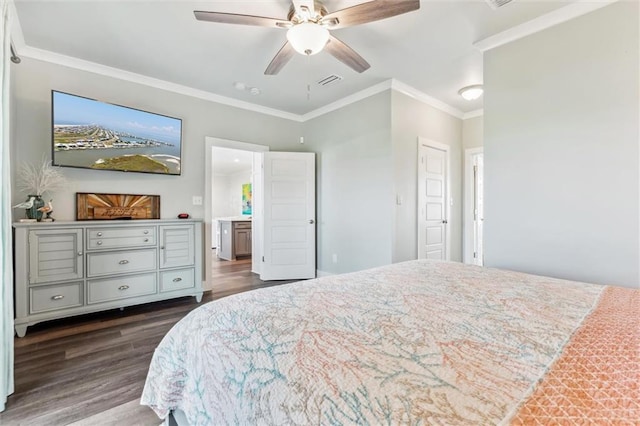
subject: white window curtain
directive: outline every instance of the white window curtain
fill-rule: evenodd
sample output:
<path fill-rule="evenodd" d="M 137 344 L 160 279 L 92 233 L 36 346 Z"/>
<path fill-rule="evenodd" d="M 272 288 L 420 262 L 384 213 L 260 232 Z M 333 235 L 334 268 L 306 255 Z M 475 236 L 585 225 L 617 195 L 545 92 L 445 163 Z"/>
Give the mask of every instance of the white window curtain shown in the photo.
<path fill-rule="evenodd" d="M 0 115 L 0 185 L 1 189 L 0 204 L 0 258 L 2 275 L 0 285 L 0 412 L 4 410 L 8 395 L 13 394 L 14 387 L 13 374 L 14 354 L 13 341 L 14 337 L 13 324 L 14 319 L 13 306 L 13 281 L 12 248 L 11 203 L 10 145 L 9 118 L 10 96 L 9 90 L 10 58 L 10 39 L 9 0 L 0 0 L 0 11 L 1 15 L 0 24 L 0 78 L 1 92 Z"/>

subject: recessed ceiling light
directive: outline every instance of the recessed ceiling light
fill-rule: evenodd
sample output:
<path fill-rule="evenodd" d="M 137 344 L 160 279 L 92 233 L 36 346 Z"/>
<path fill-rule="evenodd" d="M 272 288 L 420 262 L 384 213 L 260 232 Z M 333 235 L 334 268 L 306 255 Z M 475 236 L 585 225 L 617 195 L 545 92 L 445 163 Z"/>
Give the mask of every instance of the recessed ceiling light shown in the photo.
<path fill-rule="evenodd" d="M 480 83 L 475 85 L 472 85 L 461 88 L 458 93 L 466 100 L 474 100 L 480 97 L 483 93 L 483 87 Z"/>

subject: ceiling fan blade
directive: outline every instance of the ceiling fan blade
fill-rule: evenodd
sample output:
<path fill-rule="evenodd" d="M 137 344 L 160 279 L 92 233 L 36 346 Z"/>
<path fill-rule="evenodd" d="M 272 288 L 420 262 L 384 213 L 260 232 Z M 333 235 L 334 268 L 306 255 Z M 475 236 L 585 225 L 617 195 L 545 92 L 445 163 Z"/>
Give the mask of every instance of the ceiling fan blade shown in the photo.
<path fill-rule="evenodd" d="M 296 53 L 291 44 L 287 41 L 274 57 L 271 62 L 268 66 L 264 73 L 266 75 L 276 75 L 289 61 Z"/>
<path fill-rule="evenodd" d="M 194 14 L 197 20 L 204 21 L 222 23 L 257 26 L 270 27 L 279 27 L 277 28 L 287 27 L 291 25 L 288 21 L 265 17 L 248 15 L 226 13 L 202 11 L 194 11 Z"/>
<path fill-rule="evenodd" d="M 329 41 L 324 49 L 326 51 L 340 61 L 359 73 L 363 72 L 370 68 L 370 64 L 356 52 L 340 40 L 333 36 L 330 36 Z"/>
<path fill-rule="evenodd" d="M 395 16 L 419 9 L 420 5 L 420 0 L 374 0 L 327 14 L 323 17 L 322 22 L 328 24 L 330 29 L 338 29 L 375 21 Z"/>

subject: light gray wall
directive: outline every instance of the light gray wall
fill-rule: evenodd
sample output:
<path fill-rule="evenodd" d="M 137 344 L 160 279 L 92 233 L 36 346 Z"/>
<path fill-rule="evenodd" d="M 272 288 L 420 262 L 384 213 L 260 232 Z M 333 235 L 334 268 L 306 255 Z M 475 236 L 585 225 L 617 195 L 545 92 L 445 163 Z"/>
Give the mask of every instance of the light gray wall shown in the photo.
<path fill-rule="evenodd" d="M 463 120 L 462 127 L 462 136 L 463 150 L 474 148 L 479 148 L 483 146 L 483 122 L 484 124 L 483 116 L 475 117 Z"/>
<path fill-rule="evenodd" d="M 318 270 L 333 273 L 348 272 L 391 263 L 392 257 L 392 188 L 393 184 L 390 118 L 390 91 L 386 91 L 306 122 L 304 128 L 306 149 L 317 153 L 317 191 L 319 195 L 317 209 Z M 337 263 L 332 261 L 334 253 L 337 257 Z"/>
<path fill-rule="evenodd" d="M 462 257 L 461 241 L 462 235 L 461 207 L 462 202 L 462 121 L 437 109 L 401 93 L 392 91 L 392 126 L 394 185 L 390 200 L 394 209 L 393 261 L 398 262 L 417 258 L 417 163 L 418 137 L 423 137 L 450 146 L 450 171 L 451 193 L 453 204 L 450 208 L 450 216 L 451 260 L 461 261 Z M 400 195 L 403 200 L 402 205 L 396 205 L 396 195 Z"/>
<path fill-rule="evenodd" d="M 187 212 L 198 219 L 204 216 L 204 206 L 192 206 L 192 196 L 204 194 L 204 171 L 205 157 L 204 138 L 210 136 L 265 145 L 269 145 L 272 150 L 300 151 L 299 137 L 302 133 L 302 123 L 257 113 L 117 79 L 24 57 L 21 64 L 13 67 L 12 90 L 15 100 L 12 112 L 13 128 L 12 148 L 18 163 L 39 161 L 43 153 L 50 157 L 51 143 L 51 89 L 58 90 L 183 119 L 182 176 L 169 176 L 62 168 L 63 173 L 69 180 L 68 187 L 53 194 L 55 212 L 53 216 L 59 220 L 73 220 L 75 216 L 75 192 L 134 193 L 161 195 L 161 218 L 174 218 L 179 212 Z M 16 192 L 14 179 L 13 199 L 15 203 L 24 200 L 25 194 Z M 14 210 L 15 220 L 25 216 L 23 211 Z"/>
<path fill-rule="evenodd" d="M 52 193 L 57 220 L 73 220 L 75 216 L 75 192 L 92 192 L 157 194 L 161 196 L 161 218 L 171 218 L 184 211 L 200 219 L 204 214 L 204 206 L 192 206 L 192 195 L 204 195 L 205 161 L 204 138 L 210 136 L 270 146 L 275 151 L 309 151 L 317 153 L 318 270 L 331 273 L 348 272 L 414 258 L 416 234 L 415 200 L 417 136 L 423 136 L 452 145 L 452 179 L 454 201 L 452 243 L 452 259 L 460 260 L 460 159 L 461 121 L 413 99 L 389 90 L 303 123 L 273 117 L 33 59 L 25 58 L 15 69 L 12 90 L 15 100 L 12 115 L 14 121 L 12 146 L 17 162 L 37 162 L 43 154 L 50 156 L 51 138 L 50 134 L 51 118 L 50 91 L 54 89 L 183 119 L 183 175 L 169 176 L 62 168 L 70 183 L 65 189 Z M 405 203 L 398 214 L 394 198 L 397 192 L 404 193 Z M 14 190 L 14 202 L 24 201 L 25 195 Z M 15 210 L 15 219 L 23 218 L 23 212 Z M 305 145 L 299 143 L 299 136 L 305 136 Z"/>
<path fill-rule="evenodd" d="M 619 2 L 563 24 L 487 52 L 484 59 L 485 192 L 485 258 L 487 266 L 492 266 L 596 283 L 638 286 L 640 279 L 640 257 L 639 70 L 639 2 Z"/>

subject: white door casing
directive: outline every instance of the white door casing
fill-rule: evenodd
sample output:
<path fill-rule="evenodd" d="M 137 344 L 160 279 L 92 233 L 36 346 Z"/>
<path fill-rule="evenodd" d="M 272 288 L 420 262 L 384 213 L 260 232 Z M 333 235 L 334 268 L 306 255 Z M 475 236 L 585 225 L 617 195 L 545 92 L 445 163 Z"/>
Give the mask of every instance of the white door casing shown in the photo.
<path fill-rule="evenodd" d="M 315 153 L 268 152 L 263 154 L 263 254 L 264 258 L 260 275 L 261 280 L 301 279 L 315 278 L 316 269 L 315 194 Z"/>
<path fill-rule="evenodd" d="M 476 156 L 476 163 L 474 171 L 474 187 L 475 191 L 474 196 L 474 246 L 475 254 L 474 256 L 475 264 L 482 266 L 484 263 L 483 238 L 484 207 L 484 167 L 483 154 L 481 154 Z"/>
<path fill-rule="evenodd" d="M 423 138 L 418 139 L 418 225 L 418 258 L 449 260 L 450 256 L 449 216 L 449 146 Z"/>
<path fill-rule="evenodd" d="M 252 237 L 251 241 L 252 245 L 252 272 L 260 275 L 262 270 L 263 228 L 263 212 L 264 204 L 262 199 L 263 195 L 263 157 L 262 153 L 256 152 L 253 154 L 252 175 Z"/>
<path fill-rule="evenodd" d="M 483 148 L 472 148 L 465 150 L 465 161 L 464 170 L 465 174 L 464 187 L 464 211 L 463 215 L 464 225 L 463 258 L 464 263 L 470 264 L 483 265 L 483 223 L 484 219 L 483 198 L 483 176 L 484 172 L 483 157 Z"/>

